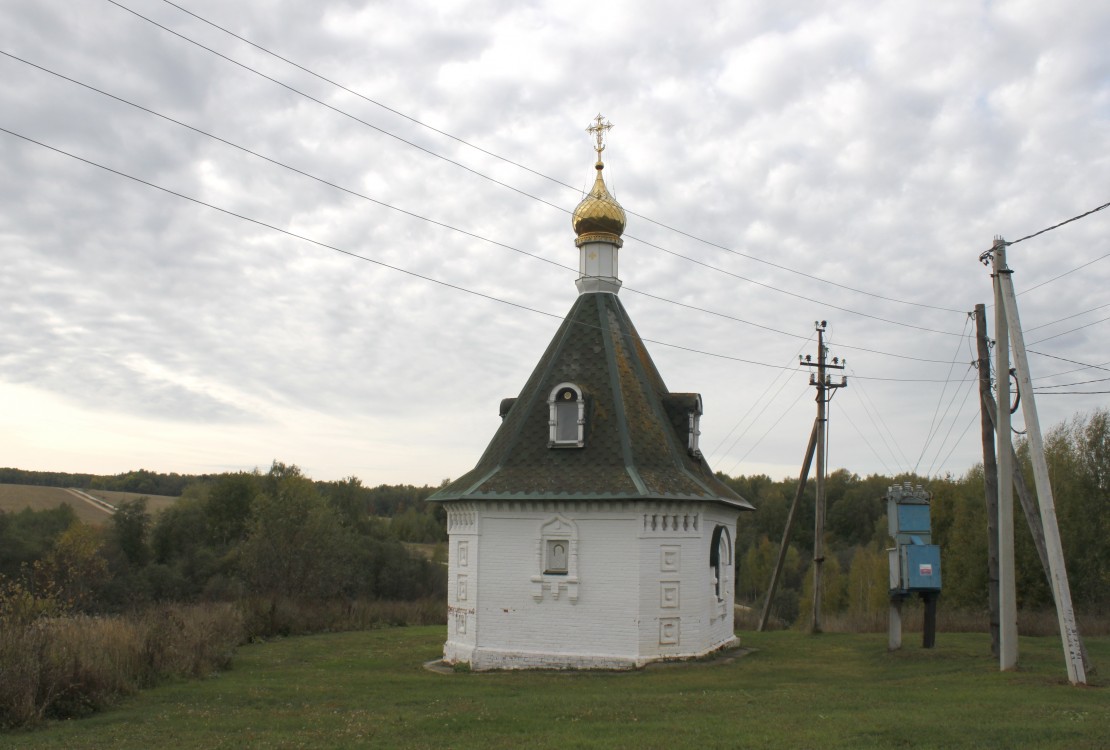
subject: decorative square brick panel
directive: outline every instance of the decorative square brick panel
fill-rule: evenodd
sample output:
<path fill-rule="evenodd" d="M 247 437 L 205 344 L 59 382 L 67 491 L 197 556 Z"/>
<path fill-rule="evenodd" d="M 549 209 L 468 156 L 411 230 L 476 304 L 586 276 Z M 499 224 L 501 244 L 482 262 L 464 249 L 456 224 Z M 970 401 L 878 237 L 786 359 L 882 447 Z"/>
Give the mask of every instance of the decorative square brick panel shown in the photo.
<path fill-rule="evenodd" d="M 680 640 L 680 618 L 660 618 L 659 645 L 678 645 Z"/>

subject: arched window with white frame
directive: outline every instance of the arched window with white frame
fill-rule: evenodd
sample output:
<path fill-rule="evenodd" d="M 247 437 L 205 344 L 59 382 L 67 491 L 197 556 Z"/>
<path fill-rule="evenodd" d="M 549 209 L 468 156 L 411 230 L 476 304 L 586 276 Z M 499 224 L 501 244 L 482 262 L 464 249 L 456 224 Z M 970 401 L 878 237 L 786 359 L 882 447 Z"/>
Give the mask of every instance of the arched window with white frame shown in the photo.
<path fill-rule="evenodd" d="M 549 447 L 583 447 L 585 431 L 585 401 L 581 388 L 572 383 L 561 383 L 552 390 L 549 396 Z"/>
<path fill-rule="evenodd" d="M 718 602 L 723 602 L 729 593 L 729 584 L 731 580 L 732 554 L 733 554 L 731 536 L 727 528 L 718 524 L 714 529 L 711 539 L 709 564 L 711 569 L 713 590 Z"/>

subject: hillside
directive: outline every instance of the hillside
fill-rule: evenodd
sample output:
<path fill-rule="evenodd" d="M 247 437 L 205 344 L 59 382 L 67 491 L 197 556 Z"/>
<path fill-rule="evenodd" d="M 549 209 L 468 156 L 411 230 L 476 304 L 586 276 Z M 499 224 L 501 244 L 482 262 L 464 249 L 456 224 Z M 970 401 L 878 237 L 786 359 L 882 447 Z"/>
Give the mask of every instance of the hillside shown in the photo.
<path fill-rule="evenodd" d="M 67 488 L 30 485 L 0 484 L 0 510 L 7 512 L 18 512 L 26 508 L 38 511 L 52 509 L 64 504 L 69 504 L 82 522 L 97 525 L 106 523 L 111 516 L 107 510 L 80 496 L 82 492 L 113 505 L 143 497 L 149 498 L 147 506 L 151 513 L 157 513 L 177 501 L 176 497 L 157 495 L 143 495 L 139 493 L 102 490 L 85 490 L 76 492 Z"/>

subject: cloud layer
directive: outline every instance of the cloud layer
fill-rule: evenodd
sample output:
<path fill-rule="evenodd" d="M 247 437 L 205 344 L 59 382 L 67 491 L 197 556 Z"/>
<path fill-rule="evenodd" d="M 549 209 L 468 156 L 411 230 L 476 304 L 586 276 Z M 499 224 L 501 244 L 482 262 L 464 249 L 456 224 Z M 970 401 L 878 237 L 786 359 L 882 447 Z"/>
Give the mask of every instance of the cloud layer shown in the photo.
<path fill-rule="evenodd" d="M 860 472 L 963 471 L 979 460 L 967 311 L 991 298 L 989 271 L 976 262 L 996 234 L 1015 239 L 1106 202 L 1110 146 L 1110 11 L 1080 2 L 751 4 L 592 3 L 426 2 L 183 2 L 196 17 L 159 0 L 11 0 L 0 11 L 0 50 L 249 149 L 262 158 L 3 55 L 0 59 L 0 127 L 223 210 L 185 199 L 0 132 L 0 296 L 7 314 L 0 332 L 0 444 L 6 463 L 26 468 L 112 472 L 135 468 L 196 472 L 294 461 L 320 479 L 357 474 L 368 482 L 436 482 L 470 469 L 496 427 L 498 400 L 516 394 L 573 300 L 576 254 L 568 215 L 592 179 L 592 152 L 584 127 L 599 110 L 615 123 L 605 154 L 609 187 L 631 214 L 621 264 L 624 300 L 672 390 L 702 392 L 706 405 L 703 440 L 715 467 L 733 473 L 796 474 L 813 417 L 813 392 L 796 354 L 814 353 L 813 320 L 828 320 L 831 353 L 849 358 L 850 385 L 833 400 L 831 464 Z M 1031 347 L 1038 386 L 1092 380 L 1106 372 L 1067 362 L 1103 365 L 1110 260 L 1103 260 L 1020 296 L 1029 342 L 1085 326 Z M 1108 254 L 1106 211 L 1009 248 L 1019 292 Z M 1048 395 L 1038 396 L 1045 426 L 1108 402 L 1104 395 Z M 210 20 L 362 95 L 354 96 L 196 18 Z M 1053 391 L 1108 391 L 1097 383 Z"/>

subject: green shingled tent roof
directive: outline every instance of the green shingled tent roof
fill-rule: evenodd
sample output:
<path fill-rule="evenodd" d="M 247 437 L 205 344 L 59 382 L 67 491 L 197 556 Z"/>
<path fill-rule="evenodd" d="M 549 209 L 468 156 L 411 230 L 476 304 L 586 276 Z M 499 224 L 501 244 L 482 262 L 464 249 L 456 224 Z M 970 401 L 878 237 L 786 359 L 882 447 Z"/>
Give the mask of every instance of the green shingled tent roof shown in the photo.
<path fill-rule="evenodd" d="M 703 456 L 688 449 L 688 414 L 697 408 L 697 394 L 669 392 L 617 295 L 609 293 L 581 293 L 518 397 L 502 402 L 503 421 L 475 468 L 439 490 L 430 501 L 539 499 L 546 500 L 605 500 L 628 499 L 717 502 L 744 509 L 753 507 L 714 476 Z M 572 382 L 582 390 L 586 406 L 584 445 L 580 448 L 549 447 L 549 395 L 558 384 Z"/>

